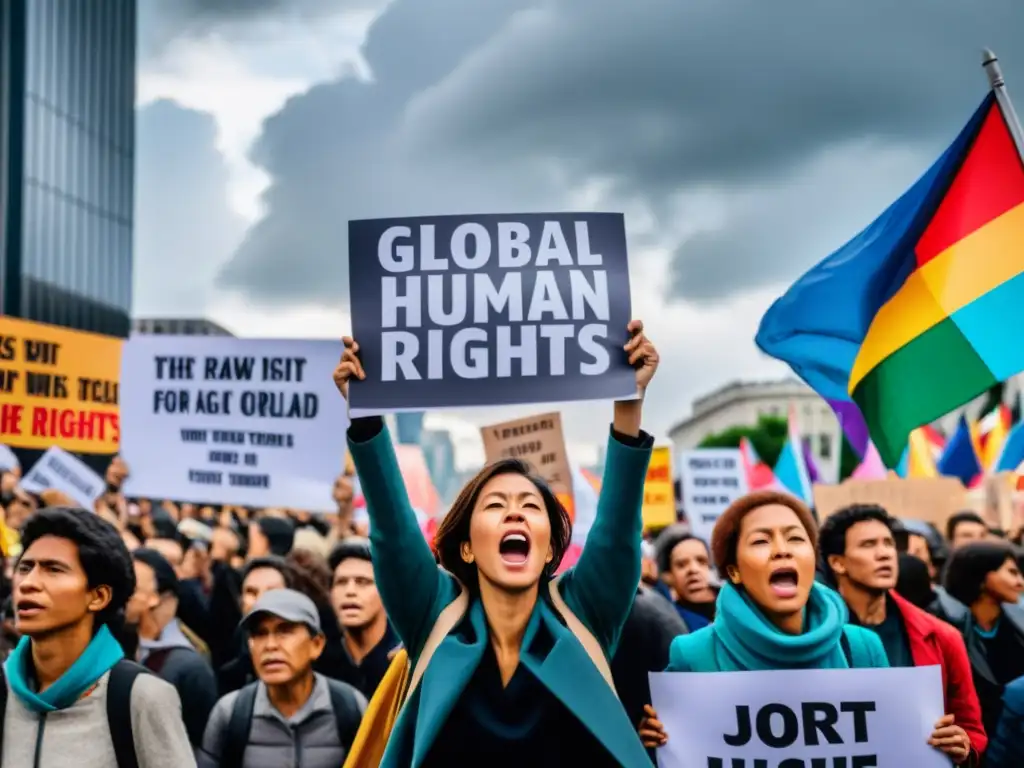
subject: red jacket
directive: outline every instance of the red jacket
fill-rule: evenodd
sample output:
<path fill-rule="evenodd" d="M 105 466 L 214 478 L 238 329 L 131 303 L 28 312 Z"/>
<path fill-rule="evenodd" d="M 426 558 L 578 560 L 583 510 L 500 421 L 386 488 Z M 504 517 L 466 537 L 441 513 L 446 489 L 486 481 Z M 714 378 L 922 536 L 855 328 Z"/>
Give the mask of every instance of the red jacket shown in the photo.
<path fill-rule="evenodd" d="M 955 722 L 967 733 L 975 754 L 975 765 L 985 750 L 988 740 L 981 721 L 981 710 L 964 641 L 959 631 L 950 625 L 915 606 L 894 592 L 890 594 L 902 617 L 915 667 L 937 665 L 941 666 L 945 698 L 945 713 L 955 715 Z"/>

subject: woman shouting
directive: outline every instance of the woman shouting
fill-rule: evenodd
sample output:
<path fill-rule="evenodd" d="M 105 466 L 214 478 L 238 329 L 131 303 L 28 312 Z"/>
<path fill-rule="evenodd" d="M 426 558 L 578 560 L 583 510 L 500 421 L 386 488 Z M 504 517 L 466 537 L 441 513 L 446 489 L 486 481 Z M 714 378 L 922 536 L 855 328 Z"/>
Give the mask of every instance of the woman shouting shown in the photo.
<path fill-rule="evenodd" d="M 423 538 L 409 502 L 389 435 L 380 417 L 354 419 L 349 430 L 349 445 L 367 503 L 376 580 L 388 616 L 407 649 L 413 668 L 408 697 L 391 735 L 381 766 L 389 768 L 508 764 L 519 759 L 532 768 L 567 765 L 649 767 L 651 763 L 613 690 L 608 666 L 640 581 L 641 510 L 645 477 L 653 440 L 640 430 L 643 395 L 658 366 L 658 354 L 639 321 L 632 321 L 623 353 L 635 368 L 640 398 L 615 403 L 599 507 L 578 565 L 553 582 L 553 576 L 570 541 L 571 525 L 567 512 L 544 481 L 524 462 L 508 459 L 489 464 L 464 487 L 435 535 L 438 564 Z M 357 343 L 348 337 L 334 380 L 346 398 L 350 379 L 366 380 Z"/>

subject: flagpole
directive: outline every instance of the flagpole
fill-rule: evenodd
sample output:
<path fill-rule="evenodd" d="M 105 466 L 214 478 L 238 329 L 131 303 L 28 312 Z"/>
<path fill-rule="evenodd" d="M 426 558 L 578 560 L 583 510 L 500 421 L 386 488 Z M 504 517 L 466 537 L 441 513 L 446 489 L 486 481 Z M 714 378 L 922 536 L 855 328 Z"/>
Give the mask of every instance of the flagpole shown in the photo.
<path fill-rule="evenodd" d="M 1022 161 L 1024 163 L 1024 131 L 1010 99 L 998 60 L 994 52 L 986 48 L 983 52 L 983 67 L 986 72 L 991 87 Z"/>

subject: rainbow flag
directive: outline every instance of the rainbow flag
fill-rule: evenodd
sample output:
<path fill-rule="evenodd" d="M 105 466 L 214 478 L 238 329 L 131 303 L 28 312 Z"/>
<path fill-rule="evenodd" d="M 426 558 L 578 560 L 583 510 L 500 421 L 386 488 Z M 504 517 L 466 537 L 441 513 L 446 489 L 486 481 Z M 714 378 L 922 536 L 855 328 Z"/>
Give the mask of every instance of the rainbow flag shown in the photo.
<path fill-rule="evenodd" d="M 994 94 L 990 92 L 954 142 L 921 178 L 864 231 L 801 277 L 765 314 L 755 340 L 764 352 L 783 361 L 834 406 L 852 446 L 863 455 L 869 433 L 887 467 L 897 465 L 912 430 L 939 418 L 1024 368 L 1024 346 L 1018 341 L 1020 309 L 1024 304 L 1024 165 Z"/>

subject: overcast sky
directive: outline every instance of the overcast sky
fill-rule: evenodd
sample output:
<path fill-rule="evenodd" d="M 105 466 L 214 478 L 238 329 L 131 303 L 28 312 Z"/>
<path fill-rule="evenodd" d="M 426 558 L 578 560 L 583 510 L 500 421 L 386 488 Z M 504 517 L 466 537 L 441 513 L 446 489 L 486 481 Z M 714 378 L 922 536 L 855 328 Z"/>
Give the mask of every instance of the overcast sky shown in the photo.
<path fill-rule="evenodd" d="M 1024 106 L 1024 59 L 1018 40 L 1024 17 L 1021 0 L 871 0 L 842 4 L 810 0 L 486 0 L 160 0 L 141 4 L 135 312 L 150 315 L 206 315 L 245 336 L 338 337 L 347 331 L 346 221 L 353 218 L 444 213 L 599 209 L 625 211 L 630 244 L 633 303 L 662 352 L 663 366 L 649 394 L 649 423 L 659 436 L 689 412 L 690 400 L 731 380 L 779 377 L 787 371 L 758 353 L 751 342 L 762 312 L 791 281 L 866 224 L 919 175 L 955 135 L 986 92 L 979 52 L 986 45 L 1001 53 L 1006 78 Z M 562 405 L 571 451 L 584 462 L 605 438 L 607 404 Z M 433 418 L 454 427 L 472 453 L 477 425 L 529 413 L 531 408 L 466 410 Z"/>

